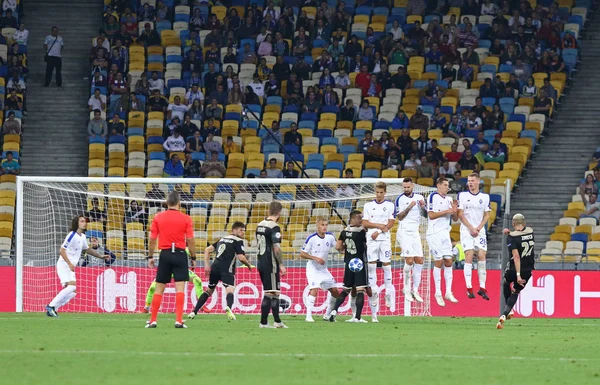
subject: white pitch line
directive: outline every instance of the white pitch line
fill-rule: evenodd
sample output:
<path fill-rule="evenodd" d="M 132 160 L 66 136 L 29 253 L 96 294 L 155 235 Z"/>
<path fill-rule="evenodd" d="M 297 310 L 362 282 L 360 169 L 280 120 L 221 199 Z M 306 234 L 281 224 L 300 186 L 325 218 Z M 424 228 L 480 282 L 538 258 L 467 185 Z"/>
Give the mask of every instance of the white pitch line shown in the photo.
<path fill-rule="evenodd" d="M 600 361 L 600 358 L 574 358 L 554 357 L 510 356 L 465 355 L 441 354 L 419 354 L 385 353 L 379 354 L 375 353 L 371 354 L 323 353 L 248 353 L 223 352 L 219 353 L 187 352 L 136 351 L 88 350 L 0 350 L 0 354 L 63 354 L 80 355 L 124 355 L 124 354 L 136 356 L 170 356 L 193 357 L 245 357 L 266 358 L 270 357 L 281 358 L 373 358 L 435 359 L 486 360 L 507 360 L 514 361 L 527 360 L 551 362 L 594 361 Z"/>

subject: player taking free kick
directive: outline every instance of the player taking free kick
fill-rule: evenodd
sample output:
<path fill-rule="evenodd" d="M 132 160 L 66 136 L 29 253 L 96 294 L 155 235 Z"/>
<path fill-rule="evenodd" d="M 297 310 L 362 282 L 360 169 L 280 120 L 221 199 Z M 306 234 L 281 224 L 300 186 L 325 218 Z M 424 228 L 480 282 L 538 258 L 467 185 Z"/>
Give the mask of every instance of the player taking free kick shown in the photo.
<path fill-rule="evenodd" d="M 486 264 L 487 242 L 486 227 L 489 217 L 490 209 L 490 199 L 489 195 L 480 191 L 480 178 L 478 173 L 473 173 L 468 176 L 468 191 L 459 193 L 457 198 L 458 202 L 458 216 L 461 222 L 460 231 L 460 241 L 463 247 L 465 254 L 465 263 L 463 272 L 467 289 L 467 296 L 472 299 L 475 298 L 472 286 L 472 266 L 474 253 L 477 257 L 477 266 L 480 288 L 477 294 L 486 300 L 490 300 L 486 288 L 486 279 L 487 275 Z"/>
<path fill-rule="evenodd" d="M 309 294 L 306 299 L 307 312 L 305 322 L 314 322 L 312 314 L 319 288 L 323 290 L 328 290 L 329 292 L 327 309 L 323 319 L 329 321 L 336 299 L 339 295 L 337 283 L 327 268 L 327 262 L 330 249 L 334 247 L 336 243 L 336 239 L 332 234 L 327 232 L 328 226 L 328 218 L 319 217 L 316 221 L 317 232 L 307 237 L 300 254 L 301 258 L 307 259 L 306 275 L 308 280 Z"/>
<path fill-rule="evenodd" d="M 441 272 L 442 264 L 444 267 L 444 274 L 446 285 L 446 293 L 445 298 L 452 303 L 458 303 L 452 292 L 453 268 L 452 270 L 453 258 L 452 247 L 450 235 L 451 225 L 451 219 L 457 220 L 457 202 L 447 195 L 450 189 L 448 180 L 442 177 L 437 179 L 437 191 L 430 194 L 427 207 L 429 219 L 426 238 L 431 252 L 434 259 L 434 273 L 435 295 L 436 301 L 439 306 L 445 306 L 444 297 L 442 297 L 441 284 Z"/>
<path fill-rule="evenodd" d="M 229 320 L 236 320 L 236 317 L 232 311 L 234 300 L 236 263 L 237 259 L 251 270 L 252 266 L 246 258 L 244 248 L 245 223 L 237 221 L 233 223 L 231 234 L 222 238 L 214 244 L 207 247 L 204 251 L 204 263 L 206 276 L 209 280 L 208 290 L 202 294 L 196 304 L 194 310 L 187 316 L 191 319 L 194 318 L 205 303 L 212 294 L 220 280 L 226 289 L 226 306 L 225 311 Z M 210 256 L 213 252 L 217 253 L 215 258 L 210 265 Z"/>
<path fill-rule="evenodd" d="M 60 255 L 56 265 L 57 274 L 63 288 L 49 304 L 45 307 L 46 315 L 50 317 L 58 317 L 57 310 L 76 296 L 76 284 L 75 267 L 78 263 L 83 249 L 89 254 L 97 258 L 110 261 L 110 256 L 100 254 L 88 245 L 85 234 L 87 222 L 84 216 L 78 216 L 72 219 L 70 230 L 65 239 L 59 251 Z"/>
<path fill-rule="evenodd" d="M 520 293 L 525 287 L 527 283 L 532 276 L 532 272 L 535 268 L 534 253 L 534 238 L 533 229 L 526 226 L 525 217 L 521 214 L 515 214 L 512 219 L 512 225 L 514 229 L 512 232 L 508 229 L 504 229 L 503 233 L 508 235 L 507 243 L 510 256 L 509 264 L 505 270 L 503 286 L 503 294 L 506 301 L 506 306 L 496 326 L 497 329 L 502 329 L 504 322 L 512 317 L 512 309 L 516 302 Z"/>
<path fill-rule="evenodd" d="M 387 190 L 387 185 L 383 182 L 378 182 L 375 186 L 375 200 L 365 203 L 363 211 L 363 226 L 367 231 L 367 248 L 369 284 L 373 294 L 369 301 L 372 314 L 372 322 L 378 323 L 377 314 L 379 302 L 376 267 L 378 262 L 380 262 L 384 271 L 385 297 L 386 306 L 390 308 L 395 300 L 395 289 L 392 282 L 391 257 L 391 235 L 390 231 L 393 227 L 395 220 L 394 212 L 395 210 L 393 203 L 385 199 L 385 195 Z"/>
<path fill-rule="evenodd" d="M 159 259 L 159 264 L 156 276 L 156 288 L 151 307 L 151 317 L 145 328 L 157 328 L 157 318 L 166 284 L 170 282 L 172 278 L 175 282 L 176 294 L 176 317 L 175 328 L 186 328 L 183 319 L 183 312 L 185 297 L 185 284 L 189 280 L 188 257 L 186 250 L 186 242 L 193 267 L 196 256 L 192 220 L 189 216 L 180 212 L 180 197 L 178 191 L 171 191 L 168 196 L 166 201 L 168 209 L 157 214 L 152 221 L 149 242 L 148 263 L 150 268 L 156 267 L 153 255 L 157 245 L 160 250 Z"/>
<path fill-rule="evenodd" d="M 396 237 L 396 242 L 401 246 L 401 256 L 405 259 L 405 263 L 403 271 L 404 277 L 404 284 L 403 293 L 406 299 L 412 303 L 414 299 L 418 302 L 424 302 L 419 293 L 419 288 L 424 260 L 421 238 L 419 230 L 421 221 L 421 217 L 427 217 L 424 197 L 420 194 L 413 193 L 414 186 L 412 178 L 404 178 L 402 184 L 404 193 L 397 198 L 395 204 L 395 215 L 399 222 Z M 411 271 L 412 273 L 412 286 L 411 283 Z"/>

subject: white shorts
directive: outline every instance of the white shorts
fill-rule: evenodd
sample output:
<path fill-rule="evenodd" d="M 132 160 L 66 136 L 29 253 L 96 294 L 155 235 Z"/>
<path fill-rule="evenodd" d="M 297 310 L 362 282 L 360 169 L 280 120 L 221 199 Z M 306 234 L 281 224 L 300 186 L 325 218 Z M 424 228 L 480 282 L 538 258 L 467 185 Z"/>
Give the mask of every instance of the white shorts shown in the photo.
<path fill-rule="evenodd" d="M 452 245 L 450 235 L 451 233 L 442 231 L 437 233 L 428 235 L 426 236 L 430 251 L 433 256 L 434 260 L 438 261 L 443 258 L 448 259 L 453 259 L 452 249 Z"/>
<path fill-rule="evenodd" d="M 76 279 L 75 272 L 70 270 L 69 266 L 66 263 L 59 261 L 56 266 L 57 274 L 59 278 L 62 285 L 65 285 L 66 283 L 76 281 Z"/>
<path fill-rule="evenodd" d="M 367 252 L 368 262 L 374 262 L 378 261 L 383 263 L 387 263 L 391 262 L 391 253 L 392 255 L 391 247 L 391 243 L 388 241 L 379 241 L 367 240 Z"/>
<path fill-rule="evenodd" d="M 409 231 L 398 229 L 396 237 L 396 242 L 401 248 L 401 257 L 423 257 L 423 249 L 422 245 L 421 238 L 419 231 Z"/>
<path fill-rule="evenodd" d="M 478 249 L 479 250 L 487 251 L 487 240 L 486 231 L 483 227 L 479 232 L 477 236 L 473 237 L 469 232 L 467 228 L 461 225 L 460 234 L 460 241 L 465 251 Z"/>
<path fill-rule="evenodd" d="M 328 290 L 335 287 L 339 286 L 331 274 L 328 269 L 318 270 L 311 267 L 307 267 L 306 273 L 308 284 L 309 289 L 319 288 L 324 290 Z"/>

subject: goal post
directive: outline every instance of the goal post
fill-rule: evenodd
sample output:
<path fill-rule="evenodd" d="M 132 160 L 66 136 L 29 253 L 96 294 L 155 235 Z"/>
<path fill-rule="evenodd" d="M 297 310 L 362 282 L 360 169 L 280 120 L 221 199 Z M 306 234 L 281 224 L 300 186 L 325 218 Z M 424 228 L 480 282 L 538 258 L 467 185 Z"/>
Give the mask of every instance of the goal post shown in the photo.
<path fill-rule="evenodd" d="M 351 209 L 363 210 L 364 203 L 374 198 L 374 185 L 383 180 L 388 186 L 386 198 L 393 201 L 402 193 L 402 179 L 252 179 L 230 178 L 223 179 L 43 177 L 17 177 L 16 235 L 17 312 L 40 312 L 60 289 L 55 267 L 61 245 L 73 217 L 87 213 L 89 219 L 86 233 L 89 244 L 116 258 L 108 263 L 84 254 L 75 270 L 77 281 L 77 297 L 61 310 L 75 312 L 139 312 L 145 306 L 147 289 L 153 281 L 156 272 L 146 266 L 149 227 L 154 215 L 163 209 L 166 194 L 174 189 L 181 192 L 183 210 L 192 217 L 199 265 L 195 271 L 207 285 L 201 258 L 204 248 L 227 234 L 236 220 L 246 223 L 246 251 L 252 264 L 256 266 L 256 251 L 255 232 L 257 223 L 266 217 L 269 203 L 277 199 L 283 206 L 280 224 L 282 231 L 282 248 L 288 273 L 282 280 L 282 296 L 288 304 L 287 313 L 300 314 L 305 312 L 304 299 L 308 293 L 305 271 L 306 261 L 300 259 L 300 249 L 307 236 L 316 231 L 315 218 L 324 216 L 330 218 L 329 231 L 337 238 L 347 223 Z M 425 239 L 426 219 L 420 231 L 425 253 L 425 262 L 420 291 L 425 303 L 405 303 L 402 293 L 402 261 L 399 247 L 395 241 L 397 225 L 392 231 L 392 254 L 393 282 L 396 289 L 396 302 L 388 309 L 381 298 L 380 315 L 430 315 L 431 289 L 431 259 Z M 261 285 L 257 272 L 238 266 L 236 276 L 236 296 L 234 310 L 240 313 L 256 314 L 260 312 Z M 343 256 L 332 248 L 329 257 L 328 268 L 341 285 L 343 274 Z M 225 291 L 220 286 L 207 304 L 207 308 L 220 312 L 225 306 Z M 191 282 L 186 289 L 186 309 L 192 309 L 197 299 L 194 286 Z M 168 285 L 162 311 L 172 311 L 174 307 L 174 290 Z M 325 310 L 326 302 L 325 294 L 319 294 L 315 311 Z M 434 189 L 415 184 L 415 191 L 427 197 Z M 384 291 L 383 272 L 378 268 L 378 291 Z M 349 306 L 345 303 L 340 314 L 347 314 Z"/>

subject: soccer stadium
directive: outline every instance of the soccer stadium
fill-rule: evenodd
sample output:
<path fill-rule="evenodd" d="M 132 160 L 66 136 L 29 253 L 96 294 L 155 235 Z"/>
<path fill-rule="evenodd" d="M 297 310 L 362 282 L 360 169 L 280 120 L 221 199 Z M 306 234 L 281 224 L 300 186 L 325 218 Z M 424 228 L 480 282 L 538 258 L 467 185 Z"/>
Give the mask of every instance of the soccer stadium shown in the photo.
<path fill-rule="evenodd" d="M 3 0 L 0 23 L 0 114 L 2 118 L 0 184 L 0 377 L 10 384 L 146 384 L 150 382 L 217 381 L 232 384 L 402 383 L 497 384 L 513 381 L 535 384 L 599 383 L 600 271 L 600 151 L 595 86 L 600 86 L 600 25 L 596 0 Z"/>

